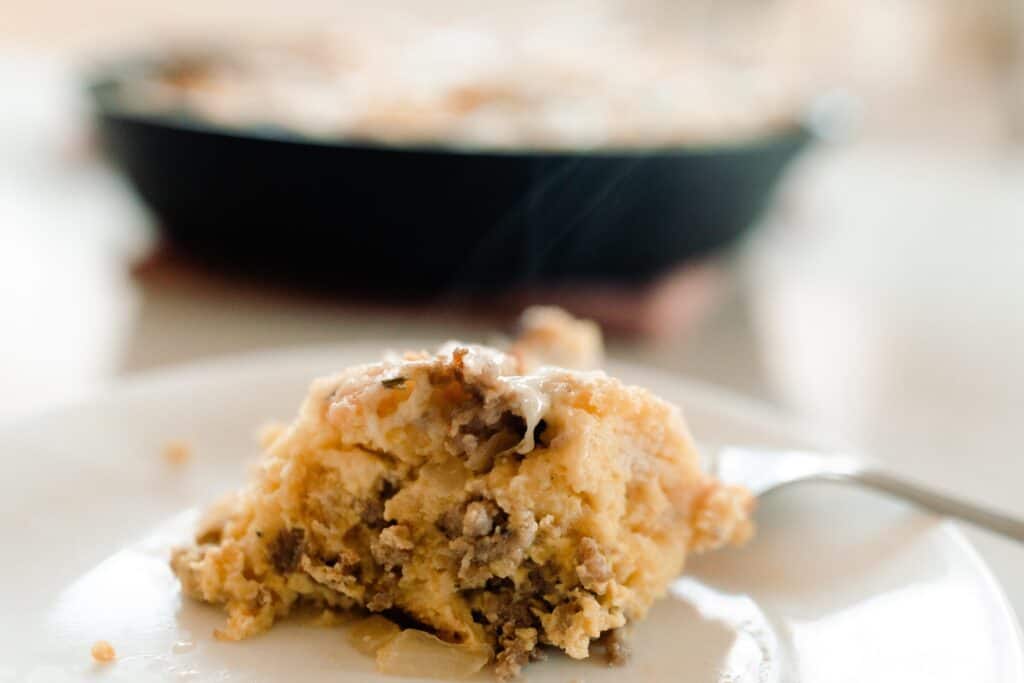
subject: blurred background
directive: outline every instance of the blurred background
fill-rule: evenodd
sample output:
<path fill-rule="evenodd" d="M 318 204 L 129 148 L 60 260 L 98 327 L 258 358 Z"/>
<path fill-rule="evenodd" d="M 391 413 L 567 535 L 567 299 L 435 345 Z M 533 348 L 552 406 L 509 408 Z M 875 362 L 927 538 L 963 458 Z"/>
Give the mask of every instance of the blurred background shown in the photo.
<path fill-rule="evenodd" d="M 612 356 L 674 371 L 766 401 L 838 441 L 877 455 L 902 473 L 1024 515 L 1018 484 L 1024 473 L 1024 52 L 1024 5 L 1018 0 L 778 0 L 519 3 L 499 10 L 473 3 L 205 2 L 0 0 L 0 422 L 79 396 L 123 374 L 242 351 L 372 338 L 399 347 L 403 338 L 481 338 L 505 326 L 525 303 L 558 303 L 606 324 Z M 1024 614 L 1024 554 L 997 539 L 969 532 Z M 491 277 L 452 277 L 445 256 L 484 263 Z M 87 86 L 106 79 L 117 92 L 99 99 Z M 494 163 L 481 173 L 458 165 L 482 157 Z"/>

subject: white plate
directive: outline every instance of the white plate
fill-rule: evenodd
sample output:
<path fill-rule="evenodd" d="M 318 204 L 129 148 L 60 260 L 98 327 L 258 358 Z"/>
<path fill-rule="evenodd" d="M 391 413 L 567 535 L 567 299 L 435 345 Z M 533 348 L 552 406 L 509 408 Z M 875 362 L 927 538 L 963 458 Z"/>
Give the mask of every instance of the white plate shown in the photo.
<path fill-rule="evenodd" d="M 0 563 L 0 681 L 375 681 L 372 661 L 350 649 L 342 631 L 285 622 L 266 635 L 240 643 L 220 643 L 210 636 L 223 617 L 217 609 L 182 600 L 166 563 L 169 545 L 186 538 L 198 506 L 241 482 L 256 452 L 254 429 L 268 419 L 290 419 L 312 376 L 378 356 L 375 348 L 363 346 L 256 355 L 151 375 L 124 383 L 91 400 L 1 430 L 0 537 L 4 554 Z M 1024 662 L 1018 625 L 999 587 L 971 547 L 949 526 L 882 498 L 842 487 L 804 485 L 762 502 L 759 535 L 748 547 L 698 558 L 635 632 L 633 662 L 627 670 L 608 670 L 597 662 L 554 657 L 527 669 L 530 683 L 581 681 L 789 682 L 1018 683 L 1024 679 Z M 696 435 L 707 441 L 807 445 L 793 429 L 756 406 L 648 369 L 617 367 L 615 373 L 682 404 Z M 161 459 L 162 445 L 176 437 L 193 442 L 196 456 L 182 468 Z M 97 639 L 110 640 L 120 657 L 113 665 L 92 664 L 89 651 Z"/>

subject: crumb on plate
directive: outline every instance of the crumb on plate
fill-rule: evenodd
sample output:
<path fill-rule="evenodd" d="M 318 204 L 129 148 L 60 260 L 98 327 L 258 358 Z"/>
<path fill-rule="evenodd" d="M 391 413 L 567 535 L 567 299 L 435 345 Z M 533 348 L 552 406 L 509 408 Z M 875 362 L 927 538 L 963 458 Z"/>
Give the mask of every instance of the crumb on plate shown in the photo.
<path fill-rule="evenodd" d="M 165 445 L 162 454 L 164 459 L 169 463 L 177 465 L 184 464 L 192 458 L 193 450 L 190 444 L 182 440 L 172 440 Z"/>
<path fill-rule="evenodd" d="M 107 640 L 99 640 L 94 643 L 91 649 L 91 655 L 94 660 L 98 662 L 105 663 L 110 662 L 116 659 L 116 652 L 113 646 Z"/>
<path fill-rule="evenodd" d="M 606 661 L 608 665 L 618 667 L 625 666 L 629 662 L 631 654 L 631 650 L 623 628 L 606 631 L 600 638 L 600 642 L 604 647 Z"/>

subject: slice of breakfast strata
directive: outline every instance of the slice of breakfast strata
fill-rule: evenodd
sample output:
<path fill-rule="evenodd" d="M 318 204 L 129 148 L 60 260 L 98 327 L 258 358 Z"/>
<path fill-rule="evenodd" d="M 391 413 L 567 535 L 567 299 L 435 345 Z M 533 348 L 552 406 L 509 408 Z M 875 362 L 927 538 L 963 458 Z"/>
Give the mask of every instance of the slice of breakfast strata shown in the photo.
<path fill-rule="evenodd" d="M 563 649 L 571 658 L 587 658 L 591 642 L 602 638 L 612 654 L 624 652 L 615 631 L 642 617 L 682 569 L 686 554 L 744 540 L 750 533 L 751 496 L 743 490 L 724 487 L 700 471 L 693 444 L 678 410 L 641 388 L 628 386 L 603 374 L 542 365 L 553 349 L 563 363 L 573 360 L 553 337 L 533 330 L 507 352 L 451 342 L 435 354 L 420 352 L 353 368 L 315 382 L 295 421 L 273 438 L 254 481 L 236 495 L 217 505 L 199 529 L 194 546 L 175 550 L 171 564 L 188 596 L 225 606 L 229 618 L 217 636 L 234 641 L 265 630 L 299 604 L 381 613 L 431 634 L 430 638 L 476 658 L 474 669 L 491 660 L 499 677 L 512 677 L 546 645 Z M 566 325 L 589 363 L 600 354 L 586 328 L 554 313 L 533 313 L 533 324 Z M 424 634 L 391 644 L 410 641 L 422 647 Z"/>

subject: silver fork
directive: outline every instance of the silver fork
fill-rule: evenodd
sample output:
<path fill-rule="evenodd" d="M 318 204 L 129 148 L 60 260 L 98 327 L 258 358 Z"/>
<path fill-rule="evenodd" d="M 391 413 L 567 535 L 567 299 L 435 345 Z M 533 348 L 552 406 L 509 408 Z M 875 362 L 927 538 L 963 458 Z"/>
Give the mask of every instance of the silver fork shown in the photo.
<path fill-rule="evenodd" d="M 953 517 L 1024 543 L 1024 521 L 999 512 L 940 493 L 886 472 L 868 459 L 843 455 L 829 455 L 806 451 L 786 451 L 740 447 L 723 447 L 708 462 L 709 471 L 726 483 L 743 485 L 759 498 L 783 487 L 806 481 L 837 481 L 855 483 L 901 499 L 940 515 Z"/>

